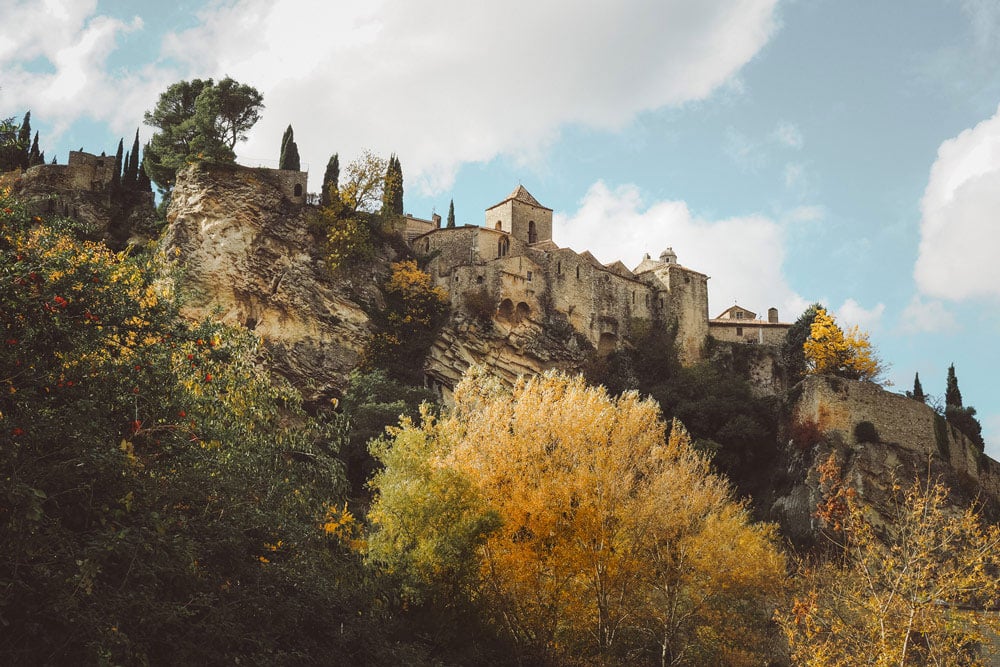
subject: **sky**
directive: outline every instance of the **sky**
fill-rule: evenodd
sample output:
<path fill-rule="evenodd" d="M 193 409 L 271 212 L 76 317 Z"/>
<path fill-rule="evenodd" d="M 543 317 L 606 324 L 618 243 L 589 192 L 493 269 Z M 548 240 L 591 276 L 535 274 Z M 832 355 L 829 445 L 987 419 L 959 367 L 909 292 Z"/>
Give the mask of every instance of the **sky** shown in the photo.
<path fill-rule="evenodd" d="M 993 0 L 792 0 L 500 1 L 426 0 L 176 0 L 168 3 L 127 0 L 0 0 L 0 117 L 31 115 L 43 151 L 64 163 L 70 149 L 114 153 L 119 138 L 153 133 L 141 120 L 169 84 L 184 79 L 230 76 L 262 91 L 264 115 L 237 150 L 238 162 L 276 167 L 283 129 L 291 123 L 311 190 L 318 190 L 327 159 L 338 152 L 342 168 L 365 151 L 398 155 L 404 172 L 406 212 L 425 218 L 454 202 L 458 223 L 483 224 L 483 212 L 521 184 L 555 213 L 555 243 L 633 266 L 671 246 L 682 264 L 710 275 L 710 316 L 736 303 L 761 314 L 774 305 L 791 322 L 812 302 L 824 303 L 844 325 L 864 328 L 889 368 L 895 391 L 909 390 L 918 371 L 925 392 L 943 400 L 947 367 L 954 362 L 965 404 L 976 406 L 992 457 L 1000 459 L 1000 125 L 1000 4 Z"/>

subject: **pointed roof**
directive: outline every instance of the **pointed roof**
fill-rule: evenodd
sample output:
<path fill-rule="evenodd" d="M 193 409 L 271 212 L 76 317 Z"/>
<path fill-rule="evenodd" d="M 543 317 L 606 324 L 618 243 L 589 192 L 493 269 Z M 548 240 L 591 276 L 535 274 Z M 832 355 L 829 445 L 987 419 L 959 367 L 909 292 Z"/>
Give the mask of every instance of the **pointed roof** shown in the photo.
<path fill-rule="evenodd" d="M 553 210 L 540 204 L 520 183 L 506 198 L 497 204 L 487 209 L 488 210 L 495 208 L 509 201 L 514 200 L 527 204 L 531 206 L 548 210 Z"/>
<path fill-rule="evenodd" d="M 635 278 L 635 275 L 619 260 L 605 265 L 604 265 L 606 269 L 620 276 L 628 278 Z"/>

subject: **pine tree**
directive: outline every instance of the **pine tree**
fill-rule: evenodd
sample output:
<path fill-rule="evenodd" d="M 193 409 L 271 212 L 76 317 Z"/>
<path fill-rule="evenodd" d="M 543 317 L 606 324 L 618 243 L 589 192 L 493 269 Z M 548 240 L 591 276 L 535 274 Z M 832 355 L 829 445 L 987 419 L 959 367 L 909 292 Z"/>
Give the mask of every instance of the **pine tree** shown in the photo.
<path fill-rule="evenodd" d="M 137 189 L 138 183 L 139 155 L 139 132 L 137 128 L 134 140 L 130 154 L 130 159 L 127 164 L 127 173 L 124 182 L 125 189 L 131 191 Z"/>
<path fill-rule="evenodd" d="M 456 225 L 453 198 L 449 205 L 449 209 L 447 217 L 447 228 L 454 228 Z"/>
<path fill-rule="evenodd" d="M 123 139 L 120 139 L 116 152 L 115 165 L 112 176 L 112 188 L 115 192 L 121 189 L 122 181 L 123 159 Z"/>
<path fill-rule="evenodd" d="M 328 206 L 332 201 L 333 197 L 333 193 L 339 191 L 339 157 L 337 153 L 334 153 L 329 160 L 324 173 L 321 197 L 321 205 Z"/>
<path fill-rule="evenodd" d="M 961 408 L 963 404 L 961 393 L 959 389 L 954 364 L 951 364 L 948 369 L 946 390 L 945 399 L 946 406 Z"/>
<path fill-rule="evenodd" d="M 296 171 L 300 170 L 300 158 L 297 146 L 294 140 L 294 136 L 292 127 L 290 124 L 283 135 L 279 160 L 279 169 Z"/>
<path fill-rule="evenodd" d="M 913 399 L 925 402 L 925 395 L 922 388 L 919 377 L 919 373 L 915 373 L 913 391 L 911 395 Z"/>

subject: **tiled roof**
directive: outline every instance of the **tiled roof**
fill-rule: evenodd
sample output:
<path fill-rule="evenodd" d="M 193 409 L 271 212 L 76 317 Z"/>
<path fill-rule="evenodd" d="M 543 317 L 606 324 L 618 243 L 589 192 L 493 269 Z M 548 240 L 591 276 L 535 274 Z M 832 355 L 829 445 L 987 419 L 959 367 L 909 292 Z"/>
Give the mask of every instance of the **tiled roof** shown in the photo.
<path fill-rule="evenodd" d="M 506 198 L 497 204 L 489 208 L 495 208 L 508 201 L 514 200 L 536 207 L 551 210 L 539 203 L 520 183 Z"/>

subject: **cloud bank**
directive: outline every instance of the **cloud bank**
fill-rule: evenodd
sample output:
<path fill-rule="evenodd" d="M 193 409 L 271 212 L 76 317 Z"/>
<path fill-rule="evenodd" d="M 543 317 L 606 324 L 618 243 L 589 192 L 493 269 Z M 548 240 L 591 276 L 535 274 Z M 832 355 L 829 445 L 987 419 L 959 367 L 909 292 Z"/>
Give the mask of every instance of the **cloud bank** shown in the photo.
<path fill-rule="evenodd" d="M 1000 107 L 995 115 L 940 145 L 922 200 L 921 240 L 914 275 L 917 285 L 923 294 L 941 299 L 952 300 L 1000 296 L 1000 263 L 997 259 L 997 249 L 1000 245 L 1000 225 L 997 220 L 1000 209 Z"/>
<path fill-rule="evenodd" d="M 776 29 L 775 0 L 643 0 L 582 6 L 569 0 L 541 3 L 522 1 L 475 3 L 453 0 L 422 4 L 401 0 L 244 0 L 206 5 L 195 28 L 164 37 L 161 62 L 125 72 L 106 72 L 104 65 L 119 33 L 142 28 L 142 22 L 95 16 L 96 2 L 60 0 L 15 2 L 0 31 L 0 86 L 17 107 L 33 109 L 66 125 L 79 112 L 107 121 L 129 116 L 133 126 L 156 101 L 156 94 L 172 79 L 228 75 L 260 89 L 268 108 L 239 155 L 246 160 L 276 160 L 283 129 L 291 122 L 305 164 L 320 173 L 332 151 L 349 160 L 364 148 L 400 154 L 408 177 L 432 191 L 449 186 L 459 165 L 506 155 L 531 159 L 569 123 L 608 130 L 622 127 L 643 111 L 703 99 L 734 76 L 767 42 Z M 28 71 L 20 64 L 41 57 L 51 72 Z M 26 24 L 37 31 L 20 32 Z M 138 91 L 123 98 L 121 91 Z"/>

